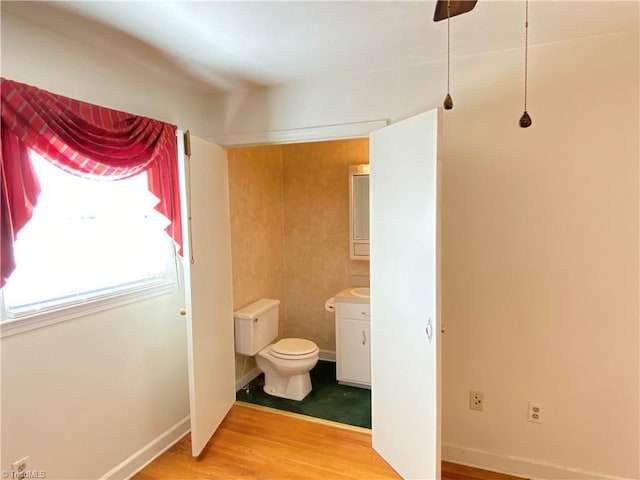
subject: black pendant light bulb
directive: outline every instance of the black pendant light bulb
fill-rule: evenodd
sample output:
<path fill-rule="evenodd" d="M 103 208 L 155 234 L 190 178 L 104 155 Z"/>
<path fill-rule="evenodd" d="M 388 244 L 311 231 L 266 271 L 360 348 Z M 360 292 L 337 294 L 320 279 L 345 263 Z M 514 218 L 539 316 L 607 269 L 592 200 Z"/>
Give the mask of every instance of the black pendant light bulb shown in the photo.
<path fill-rule="evenodd" d="M 444 110 L 451 110 L 453 107 L 453 102 L 452 98 L 450 94 L 450 25 L 451 9 L 450 0 L 448 0 L 447 3 L 447 94 L 443 103 Z"/>
<path fill-rule="evenodd" d="M 532 120 L 530 116 L 527 111 L 527 98 L 528 76 L 528 28 L 529 24 L 528 17 L 528 0 L 525 0 L 525 44 L 524 67 L 524 110 L 519 120 L 519 126 L 522 128 L 529 128 L 532 124 Z"/>

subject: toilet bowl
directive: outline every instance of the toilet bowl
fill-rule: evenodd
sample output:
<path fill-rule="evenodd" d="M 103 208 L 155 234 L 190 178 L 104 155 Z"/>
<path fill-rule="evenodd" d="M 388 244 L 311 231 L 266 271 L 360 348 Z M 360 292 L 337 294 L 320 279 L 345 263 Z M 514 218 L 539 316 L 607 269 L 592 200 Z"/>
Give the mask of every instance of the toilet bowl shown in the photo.
<path fill-rule="evenodd" d="M 312 389 L 309 371 L 318 363 L 319 349 L 313 341 L 297 338 L 288 338 L 272 343 L 278 336 L 279 306 L 279 299 L 261 299 L 234 312 L 234 321 L 236 352 L 243 355 L 254 356 L 258 367 L 265 375 L 265 383 L 264 390 L 266 394 L 294 400 L 302 400 Z"/>
<path fill-rule="evenodd" d="M 271 395 L 299 401 L 305 398 L 312 389 L 309 371 L 318 363 L 319 349 L 315 343 L 309 340 L 294 338 L 286 338 L 264 348 L 256 355 L 256 363 L 258 367 L 265 375 L 265 384 L 263 388 L 264 392 Z"/>

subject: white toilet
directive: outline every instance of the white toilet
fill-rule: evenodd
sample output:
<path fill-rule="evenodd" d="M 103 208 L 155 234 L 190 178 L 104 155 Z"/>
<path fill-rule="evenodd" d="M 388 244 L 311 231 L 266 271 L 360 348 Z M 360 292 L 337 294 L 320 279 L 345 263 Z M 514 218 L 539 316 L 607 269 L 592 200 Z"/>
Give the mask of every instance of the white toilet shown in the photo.
<path fill-rule="evenodd" d="M 265 375 L 264 392 L 270 395 L 299 401 L 305 398 L 312 388 L 309 372 L 318 362 L 319 347 L 313 341 L 296 338 L 286 338 L 270 344 L 278 335 L 279 308 L 280 300 L 270 299 L 261 299 L 234 312 L 235 340 L 236 352 L 243 355 L 256 356 L 256 363 L 258 367 Z"/>

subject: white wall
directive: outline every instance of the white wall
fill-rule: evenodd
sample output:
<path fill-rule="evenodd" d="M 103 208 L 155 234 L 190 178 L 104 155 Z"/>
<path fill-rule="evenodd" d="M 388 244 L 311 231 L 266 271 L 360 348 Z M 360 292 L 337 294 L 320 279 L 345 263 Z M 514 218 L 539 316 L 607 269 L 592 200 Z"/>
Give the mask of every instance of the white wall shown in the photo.
<path fill-rule="evenodd" d="M 639 52 L 637 31 L 532 47 L 530 54 L 530 84 L 529 109 L 534 125 L 525 131 L 516 125 L 522 112 L 522 50 L 454 60 L 452 87 L 455 109 L 444 114 L 443 211 L 443 320 L 448 330 L 443 339 L 443 454 L 451 460 L 537 477 L 568 478 L 638 477 L 639 425 L 639 295 L 638 267 Z M 226 135 L 384 119 L 395 121 L 440 105 L 445 93 L 444 64 L 429 64 L 409 69 L 303 83 L 254 92 L 214 125 L 214 138 L 223 139 Z M 467 410 L 469 389 L 485 392 L 485 410 L 480 413 Z M 527 401 L 544 404 L 544 424 L 526 422 Z"/>
<path fill-rule="evenodd" d="M 29 455 L 29 470 L 45 471 L 48 479 L 98 479 L 131 457 L 174 426 L 183 433 L 189 424 L 185 419 L 189 414 L 185 326 L 184 319 L 176 314 L 182 301 L 182 291 L 167 295 L 2 339 L 2 470 L 10 470 L 11 463 Z"/>
<path fill-rule="evenodd" d="M 184 305 L 182 291 L 76 319 L 56 325 L 2 339 L 2 446 L 0 469 L 9 469 L 12 462 L 29 455 L 31 469 L 46 471 L 48 479 L 99 478 L 127 460 L 132 462 L 111 473 L 118 477 L 125 475 L 129 467 L 142 460 L 159 445 L 149 443 L 176 426 L 167 438 L 188 428 L 188 398 L 185 325 L 177 310 Z M 181 127 L 205 133 L 207 126 L 202 94 L 189 92 L 126 61 L 121 61 L 109 54 L 72 41 L 66 37 L 2 12 L 2 76 L 86 101 L 174 123 Z"/>
<path fill-rule="evenodd" d="M 536 48 L 533 53 L 530 110 L 534 124 L 528 131 L 516 127 L 520 107 L 518 82 L 503 95 L 456 112 L 446 127 L 443 190 L 443 315 L 447 328 L 443 349 L 443 429 L 446 455 L 456 459 L 472 458 L 508 469 L 512 463 L 499 457 L 514 457 L 539 463 L 523 467 L 525 473 L 542 478 L 602 478 L 602 474 L 638 479 L 639 423 L 639 360 L 638 203 L 639 117 L 638 34 L 610 36 Z M 485 411 L 479 414 L 466 408 L 469 389 L 485 391 Z M 544 405 L 543 425 L 525 422 L 528 400 Z M 512 61 L 516 73 L 521 59 L 516 54 Z"/>
<path fill-rule="evenodd" d="M 207 95 L 187 89 L 182 82 L 156 75 L 145 66 L 114 55 L 103 49 L 94 48 L 74 40 L 45 26 L 35 24 L 7 11 L 4 5 L 1 14 L 1 75 L 6 78 L 33 85 L 51 92 L 115 109 L 146 116 L 178 125 L 183 130 L 189 129 L 200 136 L 207 136 L 209 129 L 208 112 L 205 106 Z M 33 10 L 33 5 L 23 4 Z"/>

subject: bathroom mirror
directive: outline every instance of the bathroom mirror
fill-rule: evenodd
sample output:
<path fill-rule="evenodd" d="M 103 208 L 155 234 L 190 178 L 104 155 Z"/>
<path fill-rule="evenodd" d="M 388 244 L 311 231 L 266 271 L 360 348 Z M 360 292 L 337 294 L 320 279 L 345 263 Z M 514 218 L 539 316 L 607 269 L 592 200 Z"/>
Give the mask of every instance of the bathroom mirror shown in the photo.
<path fill-rule="evenodd" d="M 350 207 L 349 211 L 350 233 L 350 259 L 369 260 L 369 164 L 367 164 L 349 166 L 349 203 Z"/>

